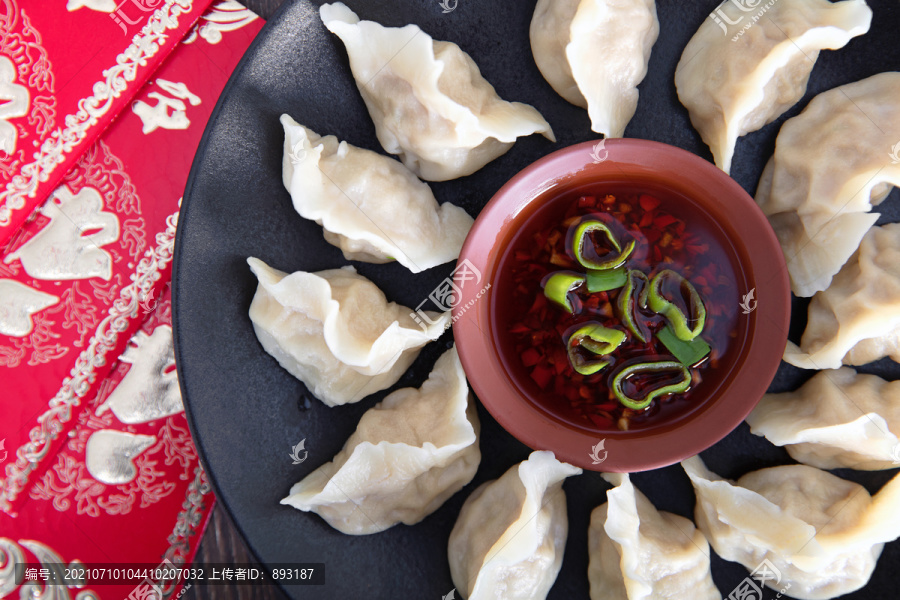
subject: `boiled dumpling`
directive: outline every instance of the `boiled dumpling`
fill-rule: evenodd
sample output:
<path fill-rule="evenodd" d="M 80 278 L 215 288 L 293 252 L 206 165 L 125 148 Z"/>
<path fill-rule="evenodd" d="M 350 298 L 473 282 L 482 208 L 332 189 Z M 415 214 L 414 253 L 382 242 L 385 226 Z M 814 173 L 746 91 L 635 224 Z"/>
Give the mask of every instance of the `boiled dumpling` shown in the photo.
<path fill-rule="evenodd" d="M 896 476 L 873 497 L 860 485 L 807 465 L 789 465 L 763 469 L 746 474 L 735 483 L 723 479 L 708 471 L 699 457 L 694 457 L 682 463 L 694 486 L 697 498 L 695 520 L 718 555 L 753 570 L 766 559 L 782 574 L 778 585 L 782 588 L 790 584 L 789 595 L 796 598 L 814 600 L 833 598 L 861 588 L 868 582 L 884 544 L 900 536 L 900 477 Z"/>
<path fill-rule="evenodd" d="M 900 362 L 900 328 L 896 328 L 891 332 L 885 335 L 878 337 L 865 339 L 859 342 L 844 356 L 843 363 L 846 365 L 864 365 L 884 357 L 889 357 L 896 362 Z"/>
<path fill-rule="evenodd" d="M 799 348 L 789 341 L 783 360 L 795 366 L 808 369 L 834 369 L 852 358 L 874 360 L 883 356 L 874 352 L 879 349 L 890 351 L 900 328 L 900 223 L 874 227 L 866 234 L 856 252 L 833 279 L 827 289 L 816 294 L 810 303 L 807 324 Z"/>
<path fill-rule="evenodd" d="M 429 187 L 396 160 L 337 140 L 334 136 L 322 137 L 296 122 L 287 114 L 280 117 L 285 131 L 283 170 L 283 182 L 291 195 L 294 207 L 300 215 L 323 226 L 326 240 L 341 249 L 346 259 L 385 264 L 395 259 L 414 273 L 457 259 L 473 220 L 464 210 L 450 203 L 438 204 Z"/>
<path fill-rule="evenodd" d="M 257 337 L 265 350 L 293 375 L 305 383 L 312 393 L 329 406 L 356 402 L 368 395 L 393 385 L 416 358 L 421 348 L 442 334 L 451 319 L 449 313 L 428 315 L 430 323 L 421 329 L 412 318 L 410 309 L 388 301 L 377 286 L 350 267 L 313 273 L 297 272 L 289 275 L 271 268 L 257 258 L 249 258 L 248 263 L 260 282 L 249 312 Z"/>
<path fill-rule="evenodd" d="M 870 470 L 896 468 L 900 459 L 900 442 L 895 432 L 900 432 L 900 381 L 888 382 L 875 375 L 858 374 L 852 369 L 844 367 L 837 370 L 821 371 L 794 392 L 766 394 L 746 420 L 753 433 L 765 437 L 775 445 L 784 446 L 795 460 L 823 469 L 848 468 Z"/>
<path fill-rule="evenodd" d="M 452 348 L 440 357 L 426 382 L 419 388 L 406 388 L 398 390 L 364 413 L 355 431 L 332 461 L 321 466 L 291 488 L 289 496 L 280 502 L 305 511 L 316 512 L 334 528 L 347 534 L 358 535 L 380 532 L 398 523 L 415 524 L 436 510 L 474 477 L 481 458 L 478 442 L 479 424 L 475 408 L 456 349 Z"/>
<path fill-rule="evenodd" d="M 718 600 L 722 598 L 711 578 L 708 541 L 689 519 L 667 512 L 659 512 L 642 493 L 634 488 L 627 474 L 605 474 L 604 478 L 616 486 L 607 492 L 608 502 L 592 510 L 588 539 L 590 559 L 588 569 L 591 600 L 649 600 L 653 599 Z"/>
<path fill-rule="evenodd" d="M 561 566 L 568 529 L 565 492 L 561 488 L 564 478 L 582 473 L 581 469 L 558 461 L 550 451 L 536 451 L 525 461 L 513 467 L 498 479 L 484 483 L 471 494 L 463 506 L 449 538 L 448 555 L 452 580 L 463 597 L 469 600 L 540 600 L 545 598 L 553 584 Z"/>
<path fill-rule="evenodd" d="M 654 0 L 538 0 L 530 26 L 531 49 L 536 63 L 544 77 L 557 93 L 571 103 L 588 109 L 593 131 L 608 137 L 622 137 L 626 126 L 635 113 L 639 95 L 637 86 L 645 77 L 652 47 L 658 37 L 659 27 Z"/>
<path fill-rule="evenodd" d="M 794 293 L 800 296 L 809 296 L 828 287 L 832 278 L 857 248 L 862 238 L 880 215 L 868 211 L 884 199 L 893 185 L 900 185 L 900 155 L 893 161 L 890 153 L 900 154 L 900 73 L 888 71 L 817 95 L 801 114 L 785 122 L 777 136 L 775 152 L 763 172 L 756 194 L 756 201 L 769 219 L 783 248 Z"/>
<path fill-rule="evenodd" d="M 711 150 L 716 164 L 729 173 L 737 137 L 759 129 L 782 114 L 804 95 L 809 75 L 820 50 L 841 48 L 852 38 L 868 31 L 873 13 L 863 0 L 849 0 L 833 3 L 828 0 L 781 0 L 751 9 L 743 3 L 725 0 L 702 24 L 685 48 L 675 72 L 675 81 L 679 99 L 689 112 L 692 123 Z"/>
<path fill-rule="evenodd" d="M 518 137 L 539 133 L 555 142 L 550 124 L 532 107 L 521 103 L 503 101 L 481 74 L 475 62 L 454 43 L 434 40 L 414 24 L 399 28 L 386 27 L 371 21 L 361 21 L 344 3 L 321 5 L 320 15 L 327 28 L 341 38 L 347 49 L 354 78 L 374 122 L 378 139 L 387 152 L 398 155 L 406 166 L 420 177 L 432 181 L 443 181 L 471 174 L 509 150 Z"/>

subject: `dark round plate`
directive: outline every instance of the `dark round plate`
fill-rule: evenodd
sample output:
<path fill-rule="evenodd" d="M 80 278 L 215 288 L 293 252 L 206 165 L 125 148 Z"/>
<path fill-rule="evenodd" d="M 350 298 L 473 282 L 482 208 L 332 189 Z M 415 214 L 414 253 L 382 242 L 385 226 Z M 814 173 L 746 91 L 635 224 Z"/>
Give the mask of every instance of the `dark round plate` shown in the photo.
<path fill-rule="evenodd" d="M 346 263 L 339 250 L 325 242 L 319 226 L 296 215 L 281 181 L 282 131 L 278 118 L 283 111 L 320 134 L 333 134 L 353 144 L 380 151 L 372 124 L 353 81 L 343 46 L 319 21 L 317 0 L 287 2 L 264 28 L 232 76 L 207 127 L 186 188 L 177 237 L 173 276 L 176 360 L 187 413 L 198 449 L 218 495 L 259 559 L 265 563 L 324 562 L 327 583 L 320 587 L 285 587 L 293 598 L 439 598 L 453 589 L 446 554 L 447 539 L 463 501 L 478 484 L 498 476 L 530 453 L 481 409 L 483 459 L 475 480 L 417 526 L 400 525 L 380 534 L 355 537 L 336 532 L 317 516 L 278 504 L 292 485 L 338 452 L 363 412 L 387 394 L 376 394 L 355 405 L 326 408 L 260 348 L 246 314 L 257 284 L 245 261 L 253 255 L 284 271 L 332 269 Z M 535 0 L 460 0 L 453 11 L 445 14 L 437 0 L 346 0 L 361 17 L 393 26 L 416 23 L 437 39 L 454 41 L 470 54 L 503 98 L 533 104 L 550 122 L 559 140 L 555 145 L 536 135 L 519 141 L 510 152 L 472 176 L 431 186 L 439 200 L 456 202 L 474 216 L 501 185 L 528 164 L 558 148 L 594 138 L 586 112 L 562 100 L 540 76 L 530 52 L 527 34 Z M 900 7 L 892 0 L 869 0 L 875 15 L 871 31 L 841 50 L 820 54 L 804 99 L 777 122 L 739 140 L 732 175 L 751 195 L 784 119 L 796 115 L 816 93 L 887 70 L 900 69 Z M 715 0 L 685 2 L 657 0 L 661 32 L 653 52 L 637 112 L 626 135 L 665 142 L 711 158 L 677 99 L 672 78 L 683 47 L 716 4 Z M 566 481 L 570 530 L 563 567 L 549 598 L 587 598 L 587 529 L 591 509 L 604 502 L 607 484 L 594 472 Z M 753 435 L 745 425 L 702 455 L 712 471 L 733 478 L 753 469 L 792 462 L 784 451 Z M 414 276 L 401 266 L 356 264 L 360 272 L 378 284 L 390 299 L 414 308 L 453 268 L 447 264 Z M 686 474 L 679 465 L 634 475 L 633 481 L 661 509 L 692 517 L 694 496 Z M 887 544 L 870 585 L 848 597 L 868 600 L 896 597 L 895 570 L 900 564 L 900 543 Z M 449 333 L 427 348 L 395 388 L 421 385 L 437 357 L 452 343 Z M 745 568 L 712 556 L 714 580 L 725 597 L 747 574 Z M 792 390 L 812 374 L 782 365 L 771 391 Z M 837 474 L 876 490 L 895 473 L 841 471 Z M 796 340 L 805 324 L 805 302 L 795 301 L 791 337 Z M 900 379 L 898 366 L 886 360 L 861 370 Z M 898 221 L 896 193 L 879 208 L 883 221 Z M 292 465 L 290 448 L 305 438 L 309 456 L 302 464 Z"/>

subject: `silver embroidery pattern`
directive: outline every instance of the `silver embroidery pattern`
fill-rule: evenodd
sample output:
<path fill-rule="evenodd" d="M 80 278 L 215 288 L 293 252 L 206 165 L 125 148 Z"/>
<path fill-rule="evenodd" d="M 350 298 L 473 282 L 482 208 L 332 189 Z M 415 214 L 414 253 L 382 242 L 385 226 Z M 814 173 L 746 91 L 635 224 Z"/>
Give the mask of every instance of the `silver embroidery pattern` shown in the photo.
<path fill-rule="evenodd" d="M 206 474 L 199 462 L 194 471 L 194 479 L 188 487 L 185 500 L 182 504 L 182 509 L 177 518 L 172 532 L 168 537 L 170 546 L 163 555 L 163 560 L 168 560 L 177 565 L 183 565 L 190 553 L 190 538 L 198 533 L 206 506 L 205 497 L 212 490 Z M 163 589 L 163 600 L 167 600 L 174 592 L 178 581 L 159 580 L 155 582 Z"/>
<path fill-rule="evenodd" d="M 72 417 L 72 408 L 79 405 L 96 379 L 95 368 L 107 364 L 107 354 L 116 346 L 120 332 L 128 330 L 131 322 L 139 313 L 142 303 L 148 302 L 155 284 L 160 279 L 162 270 L 171 262 L 178 217 L 177 212 L 166 218 L 166 229 L 156 235 L 156 247 L 146 251 L 131 277 L 132 283 L 122 288 L 109 310 L 107 315 L 99 324 L 86 349 L 82 351 L 71 372 L 71 376 L 66 378 L 57 394 L 48 402 L 48 409 L 38 417 L 37 424 L 29 433 L 29 442 L 17 449 L 15 462 L 5 464 L 6 478 L 0 486 L 0 510 L 10 513 L 11 503 L 27 485 L 30 475 L 49 452 L 51 442 L 58 437 L 64 426 Z"/>
<path fill-rule="evenodd" d="M 210 44 L 218 44 L 222 39 L 222 32 L 230 32 L 241 28 L 254 21 L 260 17 L 235 0 L 225 0 L 214 5 L 210 11 L 203 15 L 183 41 L 184 44 L 190 44 L 196 41 L 199 37 L 205 40 Z"/>
<path fill-rule="evenodd" d="M 7 538 L 0 538 L 0 563 L 5 566 L 0 570 L 0 597 L 5 597 L 18 587 L 15 582 L 15 564 L 26 563 L 25 555 L 22 549 L 27 549 L 38 559 L 42 567 L 52 571 L 52 576 L 58 580 L 64 579 L 63 567 L 67 564 L 56 551 L 45 544 L 34 540 L 20 539 L 17 543 Z M 92 590 L 80 590 L 82 586 L 46 585 L 35 582 L 26 582 L 19 588 L 19 597 L 24 599 L 39 600 L 71 600 L 70 588 L 80 589 L 75 595 L 76 600 L 99 600 L 100 596 Z M 69 569 L 83 568 L 84 563 L 76 559 L 68 563 Z"/>
<path fill-rule="evenodd" d="M 25 143 L 30 141 L 35 148 L 39 140 L 56 127 L 56 113 L 57 105 L 55 79 L 48 53 L 42 44 L 42 36 L 33 26 L 25 10 L 19 8 L 15 0 L 0 0 L 0 54 L 9 59 L 14 66 L 16 83 L 27 88 L 30 106 L 26 118 L 18 121 L 16 129 L 16 149 L 0 153 L 0 180 L 6 181 L 12 179 L 20 165 L 27 161 L 27 152 L 32 149 Z M 3 118 L 19 118 L 7 113 Z M 32 130 L 23 127 L 25 119 Z M 21 104 L 14 112 L 21 113 Z M 12 108 L 7 104 L 4 109 L 8 111 Z"/>
<path fill-rule="evenodd" d="M 9 279 L 0 279 L 0 334 L 15 337 L 24 337 L 31 333 L 34 327 L 32 315 L 59 302 L 59 297 L 32 288 L 15 280 Z"/>
<path fill-rule="evenodd" d="M 64 184 L 56 189 L 39 211 L 51 221 L 24 244 L 4 259 L 7 264 L 19 259 L 27 274 L 35 279 L 48 280 L 71 280 L 98 277 L 109 280 L 112 275 L 112 256 L 101 248 L 118 240 L 120 232 L 118 217 L 115 213 L 104 211 L 103 198 L 96 189 L 85 186 L 76 195 Z M 86 231 L 98 230 L 86 235 Z"/>
<path fill-rule="evenodd" d="M 87 443 L 85 454 L 85 462 L 87 470 L 93 478 L 105 484 L 114 485 L 129 483 L 137 476 L 138 471 L 134 463 L 135 458 L 156 442 L 156 437 L 151 435 L 142 435 L 107 429 L 93 433 Z"/>
<path fill-rule="evenodd" d="M 22 167 L 19 175 L 13 178 L 0 193 L 0 227 L 9 225 L 13 212 L 25 207 L 25 198 L 34 196 L 40 183 L 47 180 L 56 167 L 65 160 L 65 156 L 80 144 L 90 130 L 110 109 L 115 101 L 128 87 L 128 83 L 135 80 L 138 72 L 161 48 L 169 37 L 168 31 L 179 27 L 179 16 L 192 10 L 193 0 L 166 0 L 165 4 L 154 12 L 139 34 L 133 37 L 130 44 L 116 59 L 116 64 L 103 71 L 105 79 L 92 85 L 92 95 L 78 101 L 78 111 L 64 118 L 65 128 L 57 128 L 42 144 L 34 162 Z"/>
<path fill-rule="evenodd" d="M 116 7 L 116 0 L 68 0 L 66 7 L 66 10 L 70 12 L 83 8 L 87 8 L 95 11 L 109 13 L 115 11 Z"/>
<path fill-rule="evenodd" d="M 141 330 L 137 332 L 119 360 L 132 365 L 129 371 L 103 404 L 95 411 L 98 416 L 110 409 L 119 421 L 126 424 L 142 424 L 184 411 L 175 369 L 172 330 L 169 325 L 160 325 L 149 336 Z"/>
<path fill-rule="evenodd" d="M 98 481 L 88 470 L 82 457 L 92 436 L 98 429 L 107 429 L 117 426 L 111 412 L 99 419 L 88 410 L 79 415 L 79 426 L 74 437 L 67 444 L 66 449 L 56 455 L 56 460 L 29 489 L 29 498 L 51 502 L 54 509 L 63 513 L 73 508 L 77 514 L 97 517 L 106 514 L 111 516 L 128 514 L 135 509 L 148 507 L 171 495 L 178 485 L 170 476 L 177 475 L 178 480 L 187 481 L 197 458 L 189 431 L 175 423 L 173 419 L 166 419 L 158 430 L 153 432 L 157 440 L 154 446 L 137 455 L 133 462 L 136 470 L 135 478 L 125 483 L 107 485 Z M 159 469 L 163 464 L 180 466 L 176 471 Z"/>
<path fill-rule="evenodd" d="M 12 155 L 16 149 L 18 134 L 16 127 L 7 120 L 25 116 L 29 112 L 30 96 L 28 88 L 16 83 L 16 70 L 14 64 L 7 57 L 0 55 L 0 103 L 0 143 L 0 151 Z"/>

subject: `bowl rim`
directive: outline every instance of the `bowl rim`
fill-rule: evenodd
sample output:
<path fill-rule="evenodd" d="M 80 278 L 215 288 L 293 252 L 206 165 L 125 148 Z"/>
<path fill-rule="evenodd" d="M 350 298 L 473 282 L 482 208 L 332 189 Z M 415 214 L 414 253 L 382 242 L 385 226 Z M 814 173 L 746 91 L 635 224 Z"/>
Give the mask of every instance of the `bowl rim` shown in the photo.
<path fill-rule="evenodd" d="M 459 300 L 453 307 L 453 330 L 460 358 L 472 388 L 487 410 L 507 432 L 534 450 L 553 450 L 559 460 L 590 470 L 613 472 L 635 472 L 668 466 L 703 451 L 733 431 L 754 408 L 775 376 L 787 341 L 791 307 L 788 273 L 781 247 L 771 226 L 753 199 L 735 180 L 711 163 L 686 150 L 658 142 L 629 138 L 580 143 L 551 153 L 523 169 L 498 190 L 478 216 L 462 248 L 456 272 L 471 268 L 477 276 L 475 286 L 459 282 Z M 491 305 L 496 270 L 511 230 L 527 207 L 578 174 L 591 179 L 590 183 L 645 175 L 664 185 L 673 181 L 660 174 L 681 172 L 687 166 L 693 179 L 703 183 L 694 193 L 682 192 L 713 212 L 709 218 L 740 233 L 731 239 L 739 258 L 750 257 L 750 265 L 740 264 L 756 295 L 756 308 L 746 315 L 744 343 L 727 378 L 711 393 L 716 399 L 669 427 L 658 427 L 621 434 L 578 428 L 553 418 L 524 397 L 504 367 L 492 334 Z M 477 285 L 484 279 L 487 286 Z M 727 197 L 727 204 L 718 201 Z"/>

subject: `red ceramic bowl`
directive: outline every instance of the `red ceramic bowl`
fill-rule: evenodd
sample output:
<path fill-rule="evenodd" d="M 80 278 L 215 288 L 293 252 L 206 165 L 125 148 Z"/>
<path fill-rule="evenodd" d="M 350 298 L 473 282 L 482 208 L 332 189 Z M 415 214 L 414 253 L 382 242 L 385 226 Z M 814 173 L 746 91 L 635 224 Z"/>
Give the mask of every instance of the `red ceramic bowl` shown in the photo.
<path fill-rule="evenodd" d="M 459 264 L 472 266 L 480 283 L 460 285 L 461 298 L 453 310 L 455 340 L 468 380 L 489 412 L 509 433 L 533 449 L 552 450 L 561 461 L 596 471 L 631 472 L 664 467 L 701 452 L 727 435 L 749 414 L 772 381 L 786 344 L 790 313 L 790 290 L 784 258 L 774 233 L 754 201 L 735 181 L 712 164 L 684 150 L 656 142 L 633 139 L 612 139 L 599 146 L 589 142 L 562 149 L 527 167 L 500 189 L 479 215 L 463 247 Z M 539 207 L 564 193 L 593 184 L 661 188 L 691 201 L 718 227 L 729 244 L 739 295 L 755 290 L 756 309 L 745 316 L 737 304 L 736 336 L 727 355 L 716 367 L 716 384 L 695 389 L 691 410 L 677 419 L 630 431 L 603 429 L 575 423 L 545 409 L 536 396 L 541 391 L 514 369 L 504 368 L 502 331 L 495 330 L 497 298 L 504 296 L 497 267 L 513 237 Z"/>

